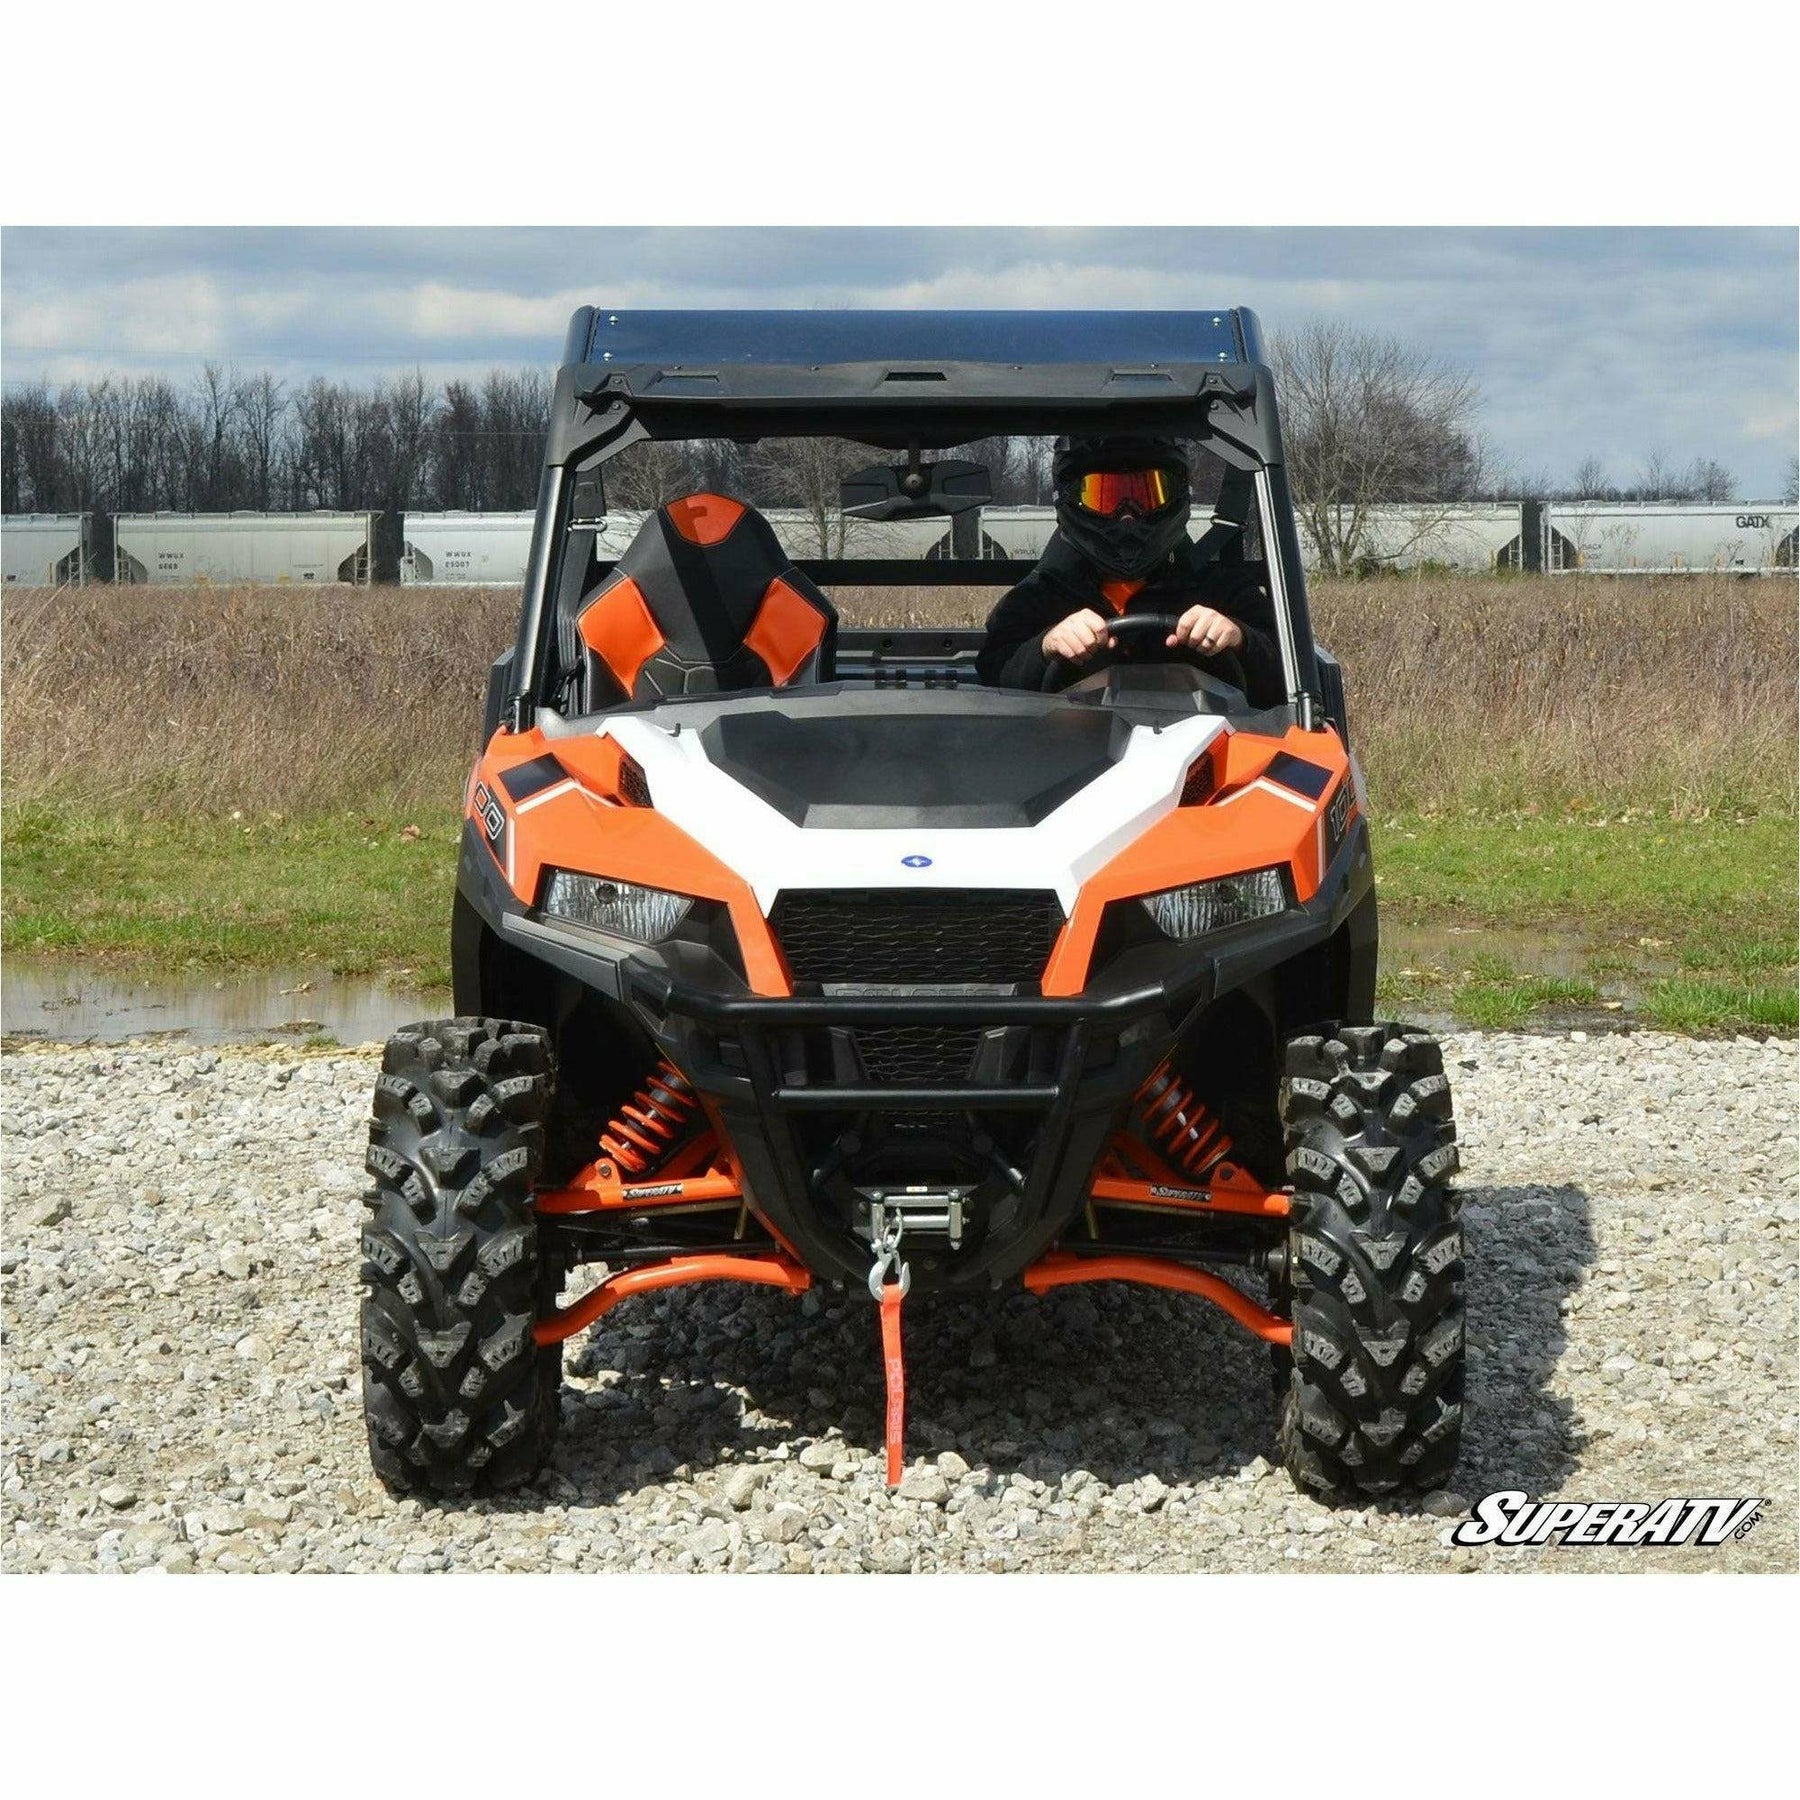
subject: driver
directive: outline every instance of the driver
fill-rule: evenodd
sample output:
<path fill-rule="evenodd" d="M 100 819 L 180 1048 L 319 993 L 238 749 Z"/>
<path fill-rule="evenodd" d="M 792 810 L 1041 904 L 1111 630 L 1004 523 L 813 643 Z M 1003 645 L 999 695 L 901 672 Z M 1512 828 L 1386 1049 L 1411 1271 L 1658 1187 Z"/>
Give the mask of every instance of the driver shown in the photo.
<path fill-rule="evenodd" d="M 1053 468 L 1057 529 L 1035 567 L 999 601 L 988 618 L 977 670 L 986 685 L 1044 691 L 1120 661 L 1153 660 L 1187 662 L 1242 687 L 1254 705 L 1279 705 L 1284 689 L 1270 603 L 1246 568 L 1202 561 L 1187 533 L 1192 495 L 1186 456 L 1169 440 L 1111 437 L 1065 439 L 1058 442 Z M 1123 615 L 1178 614 L 1175 630 L 1164 638 L 1145 631 L 1114 637 L 1108 624 Z"/>

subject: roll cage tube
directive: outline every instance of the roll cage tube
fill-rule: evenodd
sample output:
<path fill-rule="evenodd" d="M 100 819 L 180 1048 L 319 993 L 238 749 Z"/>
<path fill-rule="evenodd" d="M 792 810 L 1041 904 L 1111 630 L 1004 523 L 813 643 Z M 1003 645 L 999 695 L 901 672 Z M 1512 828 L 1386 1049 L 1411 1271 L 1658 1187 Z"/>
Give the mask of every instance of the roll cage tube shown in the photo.
<path fill-rule="evenodd" d="M 578 461 L 598 464 L 643 439 L 842 437 L 879 447 L 948 446 L 991 435 L 1046 435 L 1078 425 L 1191 437 L 1253 476 L 1286 691 L 1304 728 L 1321 728 L 1324 711 L 1271 374 L 1263 361 L 1260 325 L 1248 308 L 1189 314 L 1075 313 L 983 314 L 685 313 L 621 314 L 580 307 L 571 318 L 553 398 L 534 530 L 503 723 L 524 730 L 543 697 L 552 606 L 567 548 L 572 471 Z M 1017 571 L 990 561 L 938 561 L 929 579 L 1009 586 Z M 912 585 L 918 570 L 883 559 L 856 571 L 870 585 Z M 889 332 L 911 355 L 879 363 L 867 360 Z M 1120 341 L 1161 354 L 1121 362 L 1108 353 Z M 803 343 L 818 346 L 819 362 L 789 360 Z M 1188 361 L 1196 349 L 1213 351 L 1217 362 Z M 702 346 L 713 348 L 718 361 L 693 360 Z"/>

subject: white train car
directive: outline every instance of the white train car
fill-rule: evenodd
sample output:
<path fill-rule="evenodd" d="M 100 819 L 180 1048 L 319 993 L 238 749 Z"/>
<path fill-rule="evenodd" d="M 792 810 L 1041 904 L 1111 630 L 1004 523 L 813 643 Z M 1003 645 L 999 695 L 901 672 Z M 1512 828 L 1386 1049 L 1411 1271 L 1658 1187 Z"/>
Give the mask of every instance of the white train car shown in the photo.
<path fill-rule="evenodd" d="M 454 585 L 517 586 L 523 584 L 534 522 L 533 512 L 500 513 L 450 511 L 430 513 L 404 513 L 400 580 L 403 585 Z"/>
<path fill-rule="evenodd" d="M 129 584 L 180 585 L 196 583 L 368 583 L 371 575 L 374 512 L 314 512 L 301 513 L 119 514 L 114 517 L 116 580 Z"/>
<path fill-rule="evenodd" d="M 980 510 L 981 555 L 987 559 L 1033 560 L 1041 555 L 1056 527 L 1055 508 L 1047 505 L 1017 505 L 1013 506 L 985 506 Z M 1205 534 L 1216 521 L 1210 509 L 1195 506 L 1190 519 L 1189 536 L 1196 540 Z"/>
<path fill-rule="evenodd" d="M 1794 570 L 1800 508 L 1749 503 L 1708 504 L 1685 502 L 1550 502 L 1546 507 L 1544 568 L 1551 573 L 1667 574 L 1700 572 L 1771 573 Z"/>
<path fill-rule="evenodd" d="M 885 521 L 845 518 L 833 511 L 822 519 L 806 508 L 762 508 L 785 552 L 796 560 L 836 559 L 927 560 L 949 555 L 952 522 L 947 516 Z"/>
<path fill-rule="evenodd" d="M 405 513 L 400 578 L 405 585 L 468 585 L 517 586 L 523 584 L 534 514 L 465 512 Z M 796 560 L 841 556 L 845 558 L 931 558 L 949 554 L 951 521 L 940 518 L 877 522 L 828 516 L 822 533 L 818 519 L 806 509 L 764 509 L 783 549 Z M 598 526 L 597 556 L 617 559 L 629 546 L 647 515 L 640 510 L 611 512 Z"/>
<path fill-rule="evenodd" d="M 877 522 L 828 514 L 822 522 L 809 508 L 759 508 L 786 554 L 797 561 L 829 559 L 930 559 L 950 555 L 951 520 L 943 517 Z M 628 548 L 647 515 L 638 510 L 610 512 L 600 528 L 599 556 L 616 558 Z"/>
<path fill-rule="evenodd" d="M 980 508 L 981 554 L 985 559 L 1032 560 L 1041 555 L 1056 527 L 1054 507 L 1036 505 L 1010 506 L 989 505 Z"/>
<path fill-rule="evenodd" d="M 1381 503 L 1368 507 L 1358 543 L 1358 557 L 1389 569 L 1403 570 L 1428 566 L 1474 572 L 1490 572 L 1501 567 L 1519 567 L 1523 548 L 1524 507 L 1518 502 L 1499 503 Z"/>
<path fill-rule="evenodd" d="M 33 514 L 7 515 L 0 524 L 0 562 L 6 587 L 55 587 L 86 584 L 90 560 L 90 514 Z"/>

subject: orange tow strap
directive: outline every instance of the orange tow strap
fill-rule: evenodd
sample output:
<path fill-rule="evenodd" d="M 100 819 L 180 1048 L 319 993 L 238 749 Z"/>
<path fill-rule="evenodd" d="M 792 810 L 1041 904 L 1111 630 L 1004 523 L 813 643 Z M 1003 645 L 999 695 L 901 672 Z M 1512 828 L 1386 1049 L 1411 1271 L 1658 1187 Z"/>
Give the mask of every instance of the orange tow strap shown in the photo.
<path fill-rule="evenodd" d="M 887 1397 L 886 1412 L 886 1479 L 889 1489 L 897 1488 L 902 1480 L 904 1463 L 905 1373 L 901 1326 L 902 1283 L 897 1281 L 884 1285 L 879 1303 Z"/>

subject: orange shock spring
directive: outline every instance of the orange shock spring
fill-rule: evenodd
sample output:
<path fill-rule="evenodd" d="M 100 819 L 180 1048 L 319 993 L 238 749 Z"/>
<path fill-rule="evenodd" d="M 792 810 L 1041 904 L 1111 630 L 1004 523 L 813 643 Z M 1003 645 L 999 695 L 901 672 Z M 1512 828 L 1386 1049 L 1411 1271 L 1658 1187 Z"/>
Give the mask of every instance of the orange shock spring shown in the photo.
<path fill-rule="evenodd" d="M 1205 1179 L 1232 1151 L 1232 1139 L 1185 1082 L 1166 1063 L 1146 1082 L 1136 1098 L 1137 1111 L 1144 1133 L 1164 1158 L 1192 1178 Z"/>
<path fill-rule="evenodd" d="M 665 1057 L 622 1107 L 599 1138 L 601 1156 L 612 1159 L 627 1175 L 641 1175 L 665 1160 L 688 1132 L 700 1107 L 691 1083 Z"/>

